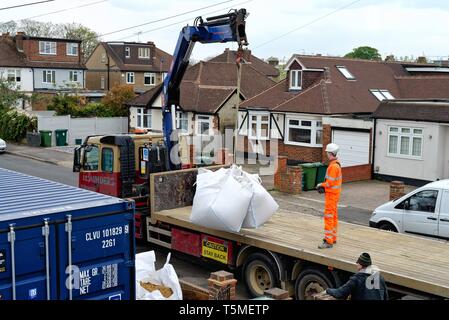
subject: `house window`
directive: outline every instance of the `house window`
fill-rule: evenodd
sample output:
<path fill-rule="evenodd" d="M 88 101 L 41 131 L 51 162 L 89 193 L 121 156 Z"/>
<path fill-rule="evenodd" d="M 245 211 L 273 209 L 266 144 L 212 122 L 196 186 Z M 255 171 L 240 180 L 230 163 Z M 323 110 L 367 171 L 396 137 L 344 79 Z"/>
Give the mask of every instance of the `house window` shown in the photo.
<path fill-rule="evenodd" d="M 72 82 L 78 82 L 78 71 L 69 71 L 69 81 Z"/>
<path fill-rule="evenodd" d="M 41 54 L 45 54 L 56 55 L 56 42 L 39 41 L 39 53 Z"/>
<path fill-rule="evenodd" d="M 389 127 L 388 144 L 388 155 L 391 156 L 401 157 L 418 158 L 422 158 L 423 136 L 423 129 L 419 128 L 401 127 Z"/>
<path fill-rule="evenodd" d="M 72 56 L 78 56 L 78 43 L 67 43 L 67 55 Z"/>
<path fill-rule="evenodd" d="M 135 77 L 134 72 L 127 72 L 126 75 L 126 83 L 129 84 L 133 84 L 135 83 L 134 78 Z"/>
<path fill-rule="evenodd" d="M 125 58 L 130 58 L 130 47 L 125 47 Z"/>
<path fill-rule="evenodd" d="M 309 120 L 293 117 L 289 117 L 286 122 L 287 128 L 286 127 L 285 143 L 295 145 L 299 145 L 317 147 L 322 146 L 322 134 L 323 130 L 321 121 L 313 120 Z"/>
<path fill-rule="evenodd" d="M 393 95 L 387 90 L 371 89 L 373 90 L 370 90 L 373 95 L 380 101 L 387 100 L 393 100 L 395 99 Z"/>
<path fill-rule="evenodd" d="M 152 120 L 151 113 L 151 109 L 139 108 L 137 110 L 137 127 L 140 128 L 144 128 L 148 129 L 151 128 Z"/>
<path fill-rule="evenodd" d="M 270 115 L 267 113 L 250 113 L 249 116 L 249 126 L 250 130 L 249 135 L 248 134 L 249 139 L 262 140 L 268 140 L 269 138 Z"/>
<path fill-rule="evenodd" d="M 106 63 L 107 62 L 106 58 L 107 58 L 105 53 L 102 53 L 101 58 L 101 63 Z"/>
<path fill-rule="evenodd" d="M 144 73 L 144 85 L 146 86 L 155 85 L 156 80 L 156 76 L 155 73 Z"/>
<path fill-rule="evenodd" d="M 346 68 L 348 67 L 342 66 L 337 66 L 337 68 L 347 80 L 354 80 L 356 79 L 354 75 Z"/>
<path fill-rule="evenodd" d="M 188 132 L 188 114 L 187 112 L 177 111 L 176 114 L 176 129 L 180 131 L 178 132 L 182 134 L 187 134 Z"/>
<path fill-rule="evenodd" d="M 102 75 L 100 79 L 100 88 L 104 90 L 105 88 L 105 76 Z"/>
<path fill-rule="evenodd" d="M 211 117 L 209 116 L 197 115 L 196 128 L 196 134 L 199 135 L 210 135 L 212 134 L 211 125 Z"/>
<path fill-rule="evenodd" d="M 102 151 L 101 164 L 101 168 L 102 172 L 107 172 L 112 173 L 113 171 L 113 166 L 114 154 L 112 149 L 110 148 L 103 148 Z"/>
<path fill-rule="evenodd" d="M 138 57 L 141 59 L 149 59 L 150 57 L 150 48 L 138 48 Z"/>
<path fill-rule="evenodd" d="M 21 82 L 21 70 L 19 69 L 8 69 L 7 72 L 7 81 L 9 82 L 18 83 L 16 82 Z"/>
<path fill-rule="evenodd" d="M 49 70 L 43 70 L 43 83 L 55 83 L 55 71 Z"/>
<path fill-rule="evenodd" d="M 290 73 L 290 89 L 297 90 L 301 90 L 302 88 L 302 71 L 300 70 L 291 70 Z"/>

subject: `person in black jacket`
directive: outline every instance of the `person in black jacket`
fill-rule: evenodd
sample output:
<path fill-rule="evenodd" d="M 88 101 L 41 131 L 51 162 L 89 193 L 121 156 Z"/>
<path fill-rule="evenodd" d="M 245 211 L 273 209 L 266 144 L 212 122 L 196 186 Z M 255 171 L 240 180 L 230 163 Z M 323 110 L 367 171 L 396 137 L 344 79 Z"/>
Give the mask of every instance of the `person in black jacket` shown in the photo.
<path fill-rule="evenodd" d="M 380 273 L 379 269 L 372 265 L 371 256 L 367 253 L 362 253 L 357 261 L 357 268 L 358 272 L 349 278 L 348 282 L 339 288 L 335 289 L 330 288 L 326 290 L 327 294 L 337 299 L 347 299 L 350 295 L 352 300 L 388 300 L 388 294 L 386 285 L 384 280 Z"/>

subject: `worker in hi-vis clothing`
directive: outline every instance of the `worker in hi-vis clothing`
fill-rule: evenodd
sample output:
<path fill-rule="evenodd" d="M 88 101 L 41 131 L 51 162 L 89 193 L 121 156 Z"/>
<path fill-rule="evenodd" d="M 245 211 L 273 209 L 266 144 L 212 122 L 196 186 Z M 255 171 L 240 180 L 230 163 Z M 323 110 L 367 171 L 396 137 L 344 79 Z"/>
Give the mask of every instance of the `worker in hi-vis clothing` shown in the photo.
<path fill-rule="evenodd" d="M 340 197 L 342 181 L 342 173 L 341 166 L 337 158 L 337 155 L 339 150 L 339 146 L 333 143 L 327 145 L 325 150 L 330 161 L 326 172 L 325 181 L 317 185 L 318 192 L 319 191 L 324 189 L 325 197 L 325 207 L 324 214 L 325 234 L 325 238 L 323 239 L 323 243 L 318 246 L 319 249 L 323 249 L 332 248 L 335 243 L 336 245 L 337 237 L 338 215 L 337 208 Z"/>

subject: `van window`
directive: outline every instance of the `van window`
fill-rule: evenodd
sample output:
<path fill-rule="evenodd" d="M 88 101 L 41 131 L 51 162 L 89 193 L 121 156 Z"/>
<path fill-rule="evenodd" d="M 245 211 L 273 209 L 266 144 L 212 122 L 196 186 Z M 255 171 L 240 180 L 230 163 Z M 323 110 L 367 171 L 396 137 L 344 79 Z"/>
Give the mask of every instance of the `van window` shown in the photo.
<path fill-rule="evenodd" d="M 98 170 L 99 162 L 99 155 L 98 146 L 94 145 L 90 145 L 85 148 L 84 157 L 84 164 L 83 169 L 89 171 L 94 171 Z"/>
<path fill-rule="evenodd" d="M 415 194 L 404 201 L 395 208 L 399 209 L 402 204 L 402 208 L 411 211 L 418 211 L 431 213 L 435 213 L 436 202 L 438 195 L 438 190 L 425 190 Z"/>
<path fill-rule="evenodd" d="M 102 151 L 101 169 L 103 172 L 107 172 L 112 173 L 113 171 L 113 160 L 114 155 L 113 154 L 113 150 L 110 148 L 103 148 Z"/>

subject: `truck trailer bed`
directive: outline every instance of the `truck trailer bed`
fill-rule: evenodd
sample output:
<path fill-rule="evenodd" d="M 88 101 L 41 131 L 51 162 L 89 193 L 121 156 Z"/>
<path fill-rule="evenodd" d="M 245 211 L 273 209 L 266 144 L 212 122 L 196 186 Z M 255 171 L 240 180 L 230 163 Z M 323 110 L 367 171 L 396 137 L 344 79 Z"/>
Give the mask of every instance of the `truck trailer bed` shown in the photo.
<path fill-rule="evenodd" d="M 440 241 L 400 234 L 342 222 L 339 223 L 338 244 L 331 249 L 321 250 L 316 247 L 323 240 L 323 222 L 320 218 L 295 212 L 279 211 L 263 226 L 258 229 L 243 229 L 238 233 L 219 231 L 199 226 L 190 222 L 191 206 L 153 212 L 152 220 L 161 222 L 234 241 L 335 268 L 355 273 L 355 261 L 362 252 L 369 252 L 375 265 L 379 267 L 387 283 L 428 294 L 449 298 L 449 242 Z"/>

